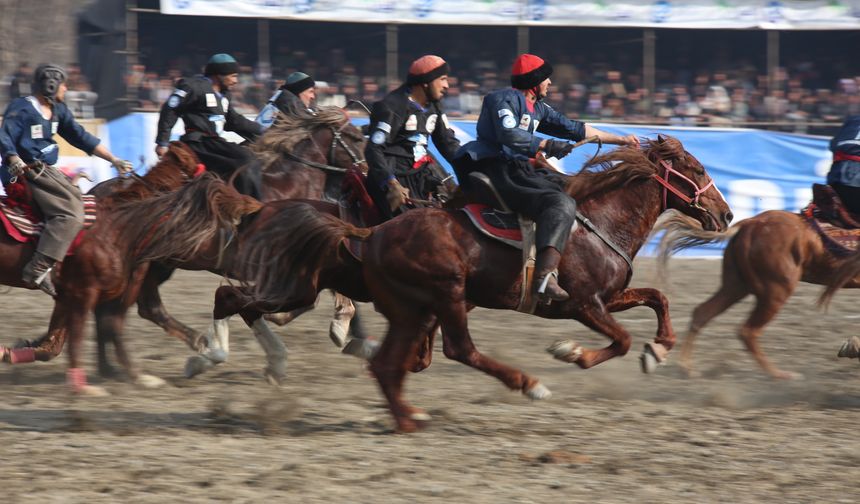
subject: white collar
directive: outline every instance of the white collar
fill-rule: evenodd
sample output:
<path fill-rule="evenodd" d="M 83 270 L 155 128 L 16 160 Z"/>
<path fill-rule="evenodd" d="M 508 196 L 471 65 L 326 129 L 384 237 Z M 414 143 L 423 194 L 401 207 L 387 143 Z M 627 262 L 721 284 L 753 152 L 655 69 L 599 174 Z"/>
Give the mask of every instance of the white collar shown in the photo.
<path fill-rule="evenodd" d="M 43 119 L 51 121 L 52 117 L 45 117 L 39 101 L 35 96 L 30 95 L 26 97 L 26 98 Z M 53 112 L 52 115 L 53 117 Z"/>

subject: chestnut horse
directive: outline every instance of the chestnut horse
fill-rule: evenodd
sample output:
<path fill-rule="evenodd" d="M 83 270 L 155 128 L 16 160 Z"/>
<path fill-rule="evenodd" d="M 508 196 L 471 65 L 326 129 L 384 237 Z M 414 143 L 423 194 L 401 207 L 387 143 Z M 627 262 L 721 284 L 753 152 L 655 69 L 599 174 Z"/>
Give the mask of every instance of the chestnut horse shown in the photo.
<path fill-rule="evenodd" d="M 159 162 L 145 176 L 128 179 L 113 179 L 97 186 L 95 193 L 108 195 L 98 198 L 97 219 L 93 227 L 83 233 L 73 255 L 66 257 L 60 266 L 54 310 L 47 335 L 34 345 L 13 350 L 0 346 L 0 360 L 13 363 L 50 360 L 59 354 L 68 335 L 76 337 L 82 332 L 87 312 L 100 300 L 115 298 L 130 286 L 130 277 L 145 274 L 146 264 L 130 271 L 124 265 L 115 241 L 116 229 L 112 223 L 112 213 L 122 203 L 147 198 L 159 193 L 176 189 L 203 171 L 195 154 L 184 144 L 174 142 Z M 20 271 L 34 249 L 32 244 L 22 244 L 10 239 L 3 230 L 0 236 L 0 279 L 8 285 L 21 286 Z M 69 379 L 82 391 L 87 391 L 84 376 L 78 365 L 78 352 L 70 353 Z M 153 382 L 153 377 L 139 374 L 132 367 L 130 375 L 134 381 Z M 117 356 L 125 361 L 125 349 L 117 345 Z"/>
<path fill-rule="evenodd" d="M 342 108 L 328 107 L 320 110 L 317 116 L 279 116 L 277 122 L 252 146 L 262 166 L 262 202 L 293 198 L 337 202 L 344 173 L 351 166 L 367 171 L 363 155 L 365 139 L 360 130 L 350 123 Z M 207 340 L 201 334 L 172 317 L 163 305 L 158 289 L 172 274 L 175 269 L 206 270 L 219 274 L 230 271 L 230 258 L 217 253 L 218 243 L 213 243 L 206 252 L 182 264 L 153 262 L 140 288 L 137 299 L 139 316 L 151 321 L 195 350 L 211 356 L 217 355 L 206 351 Z M 116 339 L 125 319 L 125 312 L 117 305 L 101 307 L 96 311 L 99 371 L 104 376 L 115 375 L 114 369 L 107 363 L 105 344 Z M 348 298 L 335 293 L 335 315 L 330 326 L 330 336 L 335 343 L 342 347 L 356 309 Z M 312 305 L 299 312 L 278 315 L 271 319 L 283 326 L 301 312 L 311 309 Z M 227 358 L 227 353 L 219 352 L 217 362 Z M 357 336 L 362 337 L 359 327 L 353 326 Z M 333 206 L 328 210 L 337 213 L 337 207 Z"/>
<path fill-rule="evenodd" d="M 660 255 L 664 264 L 672 252 L 707 243 L 728 242 L 723 255 L 721 286 L 711 297 L 694 309 L 687 334 L 681 346 L 680 365 L 688 374 L 692 373 L 692 352 L 695 339 L 708 322 L 750 294 L 755 297 L 755 306 L 746 321 L 739 330 L 738 335 L 759 365 L 771 376 L 778 379 L 790 379 L 796 377 L 796 373 L 781 370 L 769 361 L 762 351 L 758 340 L 767 324 L 775 317 L 800 282 L 832 286 L 825 293 L 825 302 L 839 287 L 860 288 L 860 268 L 851 267 L 860 261 L 836 257 L 826 249 L 821 237 L 800 214 L 777 210 L 771 210 L 741 221 L 724 232 L 715 232 L 698 228 L 694 222 L 682 215 L 669 216 L 655 227 L 655 232 L 665 230 L 660 245 Z"/>
<path fill-rule="evenodd" d="M 406 371 L 419 370 L 430 363 L 433 327 L 441 322 L 445 355 L 489 374 L 534 399 L 546 398 L 550 392 L 536 379 L 479 353 L 472 343 L 467 326 L 467 311 L 473 306 L 514 310 L 519 302 L 522 283 L 520 251 L 480 234 L 461 211 L 418 208 L 369 230 L 358 230 L 319 213 L 297 222 L 291 217 L 267 229 L 272 236 L 284 225 L 295 236 L 306 236 L 300 250 L 272 248 L 262 235 L 246 245 L 245 255 L 267 265 L 258 269 L 253 296 L 262 311 L 313 296 L 313 289 L 339 280 L 336 275 L 351 262 L 343 243 L 348 237 L 363 241 L 362 254 L 363 285 L 376 307 L 390 321 L 389 331 L 370 367 L 388 401 L 399 431 L 414 431 L 427 415 L 403 401 L 402 389 Z M 624 146 L 591 161 L 585 168 L 599 165 L 603 171 L 583 171 L 570 179 L 567 192 L 581 202 L 581 214 L 605 239 L 579 225 L 571 234 L 559 270 L 559 283 L 572 295 L 569 301 L 538 306 L 535 314 L 544 318 L 575 319 L 612 339 L 610 346 L 599 350 L 585 349 L 572 342 L 558 342 L 550 349 L 557 358 L 587 368 L 628 352 L 632 336 L 612 318 L 610 313 L 644 305 L 656 310 L 659 328 L 651 350 L 662 360 L 675 341 L 665 297 L 657 289 L 627 289 L 632 274 L 630 261 L 644 243 L 659 214 L 672 207 L 697 219 L 705 229 L 725 229 L 732 217 L 727 204 L 702 165 L 675 139 L 660 136 L 641 150 Z M 419 346 L 425 350 L 419 359 Z"/>

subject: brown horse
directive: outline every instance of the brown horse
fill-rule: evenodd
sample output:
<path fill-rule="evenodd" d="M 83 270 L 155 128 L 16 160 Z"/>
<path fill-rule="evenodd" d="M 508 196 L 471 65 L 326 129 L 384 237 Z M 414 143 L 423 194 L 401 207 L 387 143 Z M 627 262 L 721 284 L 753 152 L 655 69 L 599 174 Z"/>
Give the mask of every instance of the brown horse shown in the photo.
<path fill-rule="evenodd" d="M 138 288 L 149 266 L 146 262 L 133 264 L 128 258 L 128 240 L 121 239 L 120 231 L 130 229 L 128 222 L 117 223 L 116 219 L 133 211 L 124 208 L 132 203 L 186 184 L 198 172 L 200 165 L 194 153 L 182 144 L 174 143 L 159 163 L 145 176 L 130 183 L 128 187 L 111 192 L 109 197 L 99 200 L 97 223 L 84 234 L 74 254 L 63 261 L 57 286 L 58 292 L 47 335 L 34 346 L 12 350 L 2 349 L 3 360 L 14 362 L 31 362 L 35 360 L 50 360 L 59 354 L 66 340 L 70 339 L 69 354 L 70 363 L 69 381 L 75 391 L 101 394 L 101 389 L 86 386 L 85 374 L 79 366 L 79 351 L 86 316 L 99 304 L 118 303 L 127 307 L 135 301 Z M 195 238 L 209 230 L 194 212 L 203 208 L 222 208 L 225 200 L 214 193 L 201 196 L 206 205 L 192 201 L 161 214 L 141 212 L 132 213 L 133 217 L 125 219 L 152 226 L 153 215 L 185 215 L 185 234 L 164 238 L 152 231 L 152 240 L 167 239 L 179 246 L 186 247 L 184 251 L 194 250 L 187 242 L 189 233 Z M 132 379 L 147 385 L 157 385 L 160 380 L 139 373 L 130 362 L 121 340 L 117 339 L 117 357 L 127 368 Z M 242 204 L 241 211 L 254 211 L 260 204 L 249 198 L 234 198 Z M 212 176 L 204 175 L 198 183 L 211 183 Z"/>
<path fill-rule="evenodd" d="M 349 122 L 349 118 L 340 107 L 321 108 L 317 116 L 291 116 L 279 115 L 278 121 L 257 141 L 253 148 L 262 165 L 263 185 L 262 201 L 271 201 L 292 198 L 337 202 L 343 177 L 348 167 L 357 167 L 366 172 L 366 164 L 363 157 L 365 139 L 360 130 Z M 230 272 L 232 255 L 225 256 L 218 252 L 218 243 L 213 243 L 199 256 L 182 263 L 152 263 L 137 296 L 138 312 L 141 317 L 151 321 L 198 352 L 203 352 L 217 360 L 200 361 L 201 366 L 187 367 L 188 374 L 192 375 L 228 357 L 226 351 L 207 352 L 207 339 L 201 334 L 173 318 L 163 305 L 158 289 L 172 274 L 175 269 L 206 270 L 219 274 Z M 107 362 L 105 344 L 115 340 L 125 321 L 125 312 L 117 305 L 99 307 L 96 312 L 99 370 L 102 375 L 110 376 L 116 373 Z M 330 337 L 342 346 L 356 309 L 349 299 L 335 294 L 335 314 L 330 326 Z M 274 321 L 283 326 L 302 311 L 273 317 Z M 337 207 L 333 206 L 328 209 L 336 214 Z M 312 309 L 312 304 L 303 310 Z"/>
<path fill-rule="evenodd" d="M 681 346 L 680 364 L 689 375 L 692 371 L 692 349 L 696 337 L 708 322 L 751 293 L 755 298 L 756 304 L 746 321 L 740 328 L 738 335 L 759 365 L 772 377 L 780 379 L 795 378 L 797 374 L 779 369 L 764 356 L 758 340 L 765 327 L 777 314 L 800 282 L 831 286 L 824 296 L 828 299 L 839 287 L 854 288 L 860 287 L 860 261 L 836 257 L 827 250 L 819 234 L 797 213 L 774 210 L 765 212 L 737 223 L 725 232 L 714 232 L 700 229 L 689 219 L 682 215 L 670 216 L 656 226 L 655 232 L 666 230 L 661 240 L 660 255 L 664 264 L 672 252 L 701 244 L 727 242 L 723 257 L 721 287 L 710 298 L 694 309 L 687 334 Z"/>
<path fill-rule="evenodd" d="M 406 371 L 427 367 L 434 325 L 441 322 L 445 355 L 500 379 L 506 385 L 535 399 L 547 397 L 550 392 L 533 377 L 480 354 L 472 343 L 467 326 L 467 311 L 473 306 L 514 310 L 519 302 L 522 283 L 520 251 L 477 232 L 463 212 L 435 209 L 417 209 L 369 230 L 355 230 L 324 215 L 308 216 L 301 222 L 281 222 L 299 237 L 312 230 L 301 250 L 280 250 L 259 239 L 247 244 L 247 257 L 268 258 L 269 264 L 258 271 L 253 296 L 263 308 L 283 305 L 313 294 L 313 288 L 337 280 L 335 273 L 349 261 L 342 243 L 347 237 L 362 240 L 363 282 L 377 309 L 389 319 L 390 328 L 380 350 L 371 361 L 371 369 L 383 390 L 400 431 L 414 431 L 427 414 L 406 404 L 401 396 Z M 572 342 L 559 342 L 550 349 L 557 358 L 587 368 L 628 352 L 632 336 L 612 318 L 610 313 L 644 305 L 654 309 L 658 317 L 658 331 L 652 346 L 659 359 L 674 345 L 675 336 L 669 319 L 667 299 L 656 289 L 628 289 L 632 265 L 628 262 L 644 243 L 657 217 L 668 208 L 675 208 L 699 220 L 705 229 L 724 230 L 732 217 L 727 204 L 700 163 L 675 139 L 660 137 L 642 150 L 623 147 L 595 159 L 586 167 L 600 165 L 603 171 L 585 171 L 570 179 L 568 192 L 581 202 L 581 214 L 594 220 L 587 223 L 600 230 L 605 239 L 580 227 L 571 233 L 560 267 L 559 283 L 572 295 L 570 301 L 539 306 L 535 314 L 545 318 L 576 319 L 613 340 L 608 347 L 598 350 L 585 349 Z M 418 351 L 423 346 L 425 350 L 422 363 Z"/>

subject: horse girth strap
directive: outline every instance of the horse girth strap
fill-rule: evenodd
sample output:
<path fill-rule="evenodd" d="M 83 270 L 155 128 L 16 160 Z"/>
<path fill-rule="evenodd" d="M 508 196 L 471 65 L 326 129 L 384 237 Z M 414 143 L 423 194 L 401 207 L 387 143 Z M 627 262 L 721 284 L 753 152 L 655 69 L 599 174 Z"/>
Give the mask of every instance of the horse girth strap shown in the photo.
<path fill-rule="evenodd" d="M 615 252 L 624 259 L 628 266 L 628 279 L 630 274 L 632 276 L 633 266 L 632 259 L 616 244 L 604 233 L 598 228 L 586 217 L 577 211 L 576 214 L 576 218 L 580 220 L 586 228 L 597 236 L 608 246 Z"/>

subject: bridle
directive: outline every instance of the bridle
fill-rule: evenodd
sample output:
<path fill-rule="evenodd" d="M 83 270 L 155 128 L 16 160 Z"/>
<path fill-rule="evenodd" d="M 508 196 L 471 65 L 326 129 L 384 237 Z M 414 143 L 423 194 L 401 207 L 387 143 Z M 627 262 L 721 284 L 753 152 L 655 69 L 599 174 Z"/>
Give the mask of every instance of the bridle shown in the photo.
<path fill-rule="evenodd" d="M 358 155 L 343 138 L 343 129 L 350 124 L 348 117 L 345 117 L 345 121 L 339 127 L 329 126 L 329 128 L 332 132 L 332 140 L 329 149 L 329 155 L 326 159 L 330 162 L 335 159 L 336 150 L 339 146 L 343 148 L 351 158 L 353 167 L 358 168 L 367 161 Z M 305 165 L 327 171 L 338 173 L 345 173 L 349 169 L 335 166 L 329 164 L 321 163 L 302 158 L 289 152 L 283 154 L 290 159 L 301 163 Z M 325 155 L 323 150 L 311 135 L 310 140 L 321 154 Z"/>
<path fill-rule="evenodd" d="M 659 184 L 663 186 L 663 195 L 661 212 L 667 210 L 667 200 L 668 192 L 671 192 L 691 207 L 710 213 L 708 210 L 700 205 L 699 199 L 702 194 L 714 185 L 714 181 L 712 178 L 708 184 L 701 188 L 693 181 L 675 169 L 671 161 L 659 159 L 659 165 L 666 169 L 663 175 L 657 174 L 651 175 Z M 692 197 L 686 195 L 669 182 L 670 175 L 675 175 L 693 187 L 694 192 Z"/>

